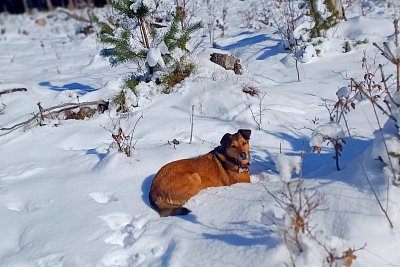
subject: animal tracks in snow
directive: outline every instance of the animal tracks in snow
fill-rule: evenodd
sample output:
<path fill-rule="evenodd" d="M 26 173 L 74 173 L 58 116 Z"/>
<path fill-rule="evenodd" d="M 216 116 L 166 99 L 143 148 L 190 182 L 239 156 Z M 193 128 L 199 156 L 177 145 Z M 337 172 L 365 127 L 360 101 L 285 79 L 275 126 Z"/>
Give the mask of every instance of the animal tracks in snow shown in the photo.
<path fill-rule="evenodd" d="M 90 197 L 96 202 L 102 204 L 106 204 L 114 201 L 118 201 L 118 199 L 114 194 L 106 192 L 93 192 L 89 194 L 89 198 Z"/>
<path fill-rule="evenodd" d="M 28 170 L 24 170 L 22 167 L 20 171 L 14 172 L 10 172 L 13 174 L 8 174 L 1 176 L 0 175 L 0 180 L 6 181 L 15 180 L 19 180 L 29 178 L 29 177 L 37 175 L 44 171 L 46 169 L 39 167 L 30 167 L 26 169 Z"/>
<path fill-rule="evenodd" d="M 5 206 L 8 210 L 13 211 L 22 212 L 26 213 L 27 212 L 31 212 L 39 209 L 39 207 L 34 205 L 26 204 L 25 204 L 21 202 L 8 202 L 10 203 L 5 203 Z"/>
<path fill-rule="evenodd" d="M 128 214 L 122 213 L 113 213 L 108 215 L 99 217 L 105 221 L 108 227 L 110 228 L 111 232 L 105 240 L 105 243 L 113 245 L 118 245 L 123 248 L 127 248 L 133 244 L 133 237 L 132 233 L 133 231 L 133 227 L 130 223 L 131 219 Z"/>
<path fill-rule="evenodd" d="M 61 267 L 65 266 L 64 257 L 65 259 L 64 255 L 60 254 L 51 254 L 47 256 L 41 258 L 36 261 L 36 266 L 41 267 L 47 267 L 51 266 L 56 267 Z"/>
<path fill-rule="evenodd" d="M 143 217 L 136 218 L 132 220 L 128 214 L 122 213 L 114 213 L 100 217 L 107 225 L 111 229 L 111 234 L 104 240 L 108 244 L 119 245 L 120 247 L 125 248 L 130 247 L 133 243 L 134 240 L 140 237 L 144 230 L 144 226 L 148 220 Z"/>
<path fill-rule="evenodd" d="M 107 266 L 137 266 L 148 260 L 161 257 L 163 254 L 164 249 L 159 246 L 154 246 L 153 242 L 145 242 L 146 246 L 141 242 L 137 244 L 135 243 L 139 241 L 146 229 L 146 226 L 149 222 L 149 216 L 143 215 L 138 215 L 133 218 L 129 215 L 125 213 L 113 213 L 100 217 L 106 224 L 110 228 L 104 240 L 106 243 L 113 246 L 110 250 L 102 259 L 102 263 Z"/>
<path fill-rule="evenodd" d="M 107 225 L 110 229 L 114 231 L 118 231 L 125 226 L 131 221 L 131 216 L 125 213 L 111 213 L 111 214 L 103 216 L 100 216 L 100 217 Z"/>

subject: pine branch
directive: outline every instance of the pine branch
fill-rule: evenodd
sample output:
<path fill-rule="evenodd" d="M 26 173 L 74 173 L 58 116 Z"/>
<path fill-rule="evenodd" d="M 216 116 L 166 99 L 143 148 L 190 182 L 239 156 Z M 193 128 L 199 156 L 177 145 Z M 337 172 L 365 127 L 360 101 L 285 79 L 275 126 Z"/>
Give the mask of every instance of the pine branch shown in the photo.
<path fill-rule="evenodd" d="M 129 7 L 133 4 L 131 0 L 114 0 L 112 3 L 112 7 L 117 10 L 120 14 L 120 15 L 127 16 L 132 19 L 142 19 L 146 17 L 149 14 L 150 10 L 147 6 L 142 3 L 140 7 L 136 10 L 136 12 Z"/>
<path fill-rule="evenodd" d="M 176 36 L 179 31 L 179 21 L 175 18 L 172 22 L 170 27 L 168 31 L 164 36 L 164 41 L 169 50 L 169 51 L 173 51 L 177 46 L 176 41 Z"/>
<path fill-rule="evenodd" d="M 204 27 L 203 26 L 202 22 L 196 22 L 198 23 L 189 24 L 185 30 L 188 34 L 191 34 L 200 29 Z"/>

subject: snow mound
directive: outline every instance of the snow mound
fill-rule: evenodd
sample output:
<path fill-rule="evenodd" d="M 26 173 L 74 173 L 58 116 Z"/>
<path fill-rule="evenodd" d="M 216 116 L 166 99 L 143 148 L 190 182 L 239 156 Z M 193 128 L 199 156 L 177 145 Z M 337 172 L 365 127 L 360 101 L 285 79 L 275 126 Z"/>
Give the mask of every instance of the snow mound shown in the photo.
<path fill-rule="evenodd" d="M 321 147 L 329 140 L 331 139 L 336 140 L 343 139 L 345 136 L 342 126 L 340 124 L 332 122 L 333 123 L 324 124 L 317 127 L 312 134 L 310 142 L 310 146 Z"/>
<path fill-rule="evenodd" d="M 290 156 L 283 154 L 279 154 L 275 159 L 275 163 L 279 172 L 279 174 L 283 182 L 287 183 L 291 181 L 292 174 L 294 173 L 299 174 L 301 170 L 302 158 L 301 156 Z"/>
<path fill-rule="evenodd" d="M 349 98 L 350 95 L 352 91 L 349 87 L 346 86 L 344 87 L 339 88 L 337 92 L 336 93 L 337 97 L 340 98 L 345 98 L 345 99 Z"/>
<path fill-rule="evenodd" d="M 159 67 L 165 67 L 165 65 L 163 59 L 161 55 L 161 52 L 159 48 L 150 48 L 148 51 L 146 59 L 147 62 L 150 67 L 155 67 L 157 64 L 161 66 Z"/>

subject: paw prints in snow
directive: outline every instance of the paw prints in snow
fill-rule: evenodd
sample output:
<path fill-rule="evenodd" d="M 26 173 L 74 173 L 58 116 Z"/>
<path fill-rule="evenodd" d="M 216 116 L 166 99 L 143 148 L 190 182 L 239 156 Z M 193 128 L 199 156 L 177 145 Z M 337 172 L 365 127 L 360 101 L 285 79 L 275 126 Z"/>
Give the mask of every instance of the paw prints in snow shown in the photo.
<path fill-rule="evenodd" d="M 12 211 L 21 212 L 25 213 L 34 211 L 40 208 L 34 205 L 26 204 L 21 203 L 23 202 L 11 202 L 9 203 L 5 203 L 5 207 L 9 210 Z"/>
<path fill-rule="evenodd" d="M 118 201 L 118 198 L 114 196 L 115 195 L 107 192 L 93 192 L 89 194 L 89 198 L 90 197 L 96 202 L 102 204 L 106 204 L 114 201 Z"/>
<path fill-rule="evenodd" d="M 135 250 L 134 243 L 141 237 L 145 230 L 145 227 L 149 220 L 144 216 L 137 216 L 132 219 L 129 214 L 121 213 L 111 213 L 111 214 L 100 217 L 107 225 L 110 229 L 109 233 L 105 239 L 105 243 L 115 246 L 102 258 L 102 263 L 107 266 L 128 266 L 133 265 L 135 266 L 140 264 L 147 260 L 146 254 L 136 252 Z M 151 249 L 152 257 L 159 257 L 162 253 L 162 248 L 156 247 Z"/>

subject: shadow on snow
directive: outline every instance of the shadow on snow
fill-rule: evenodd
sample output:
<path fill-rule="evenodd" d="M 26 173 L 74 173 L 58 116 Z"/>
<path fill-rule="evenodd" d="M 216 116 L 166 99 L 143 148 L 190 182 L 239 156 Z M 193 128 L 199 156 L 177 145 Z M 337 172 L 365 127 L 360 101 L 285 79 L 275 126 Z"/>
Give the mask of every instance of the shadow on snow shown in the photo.
<path fill-rule="evenodd" d="M 271 40 L 271 38 L 270 38 L 264 34 L 260 34 L 252 37 L 248 37 L 240 40 L 235 43 L 225 46 L 217 46 L 216 48 L 223 50 L 232 50 L 245 47 L 246 46 L 248 46 L 259 43 L 264 41 Z"/>
<path fill-rule="evenodd" d="M 148 195 L 149 195 L 151 185 L 154 178 L 156 174 L 153 174 L 145 178 L 142 184 L 141 191 L 142 189 L 142 199 L 145 204 L 149 207 L 151 207 L 150 204 Z"/>
<path fill-rule="evenodd" d="M 231 222 L 227 228 L 220 229 L 210 226 L 202 225 L 208 228 L 214 232 L 215 230 L 221 233 L 203 233 L 203 238 L 220 241 L 226 243 L 230 245 L 239 246 L 253 246 L 258 245 L 272 247 L 276 246 L 279 242 L 270 235 L 266 227 L 262 225 L 255 225 L 251 224 L 247 221 L 238 221 L 236 222 Z"/>
<path fill-rule="evenodd" d="M 98 90 L 98 89 L 95 88 L 91 86 L 82 84 L 80 83 L 70 83 L 62 85 L 63 86 L 52 85 L 51 82 L 43 82 L 39 83 L 39 86 L 48 87 L 48 89 L 61 92 L 61 91 L 70 90 L 77 91 L 78 94 L 81 95 Z"/>
<path fill-rule="evenodd" d="M 104 160 L 107 155 L 108 155 L 109 151 L 107 150 L 108 151 L 104 153 L 98 152 L 96 148 L 92 148 L 94 149 L 90 149 L 86 150 L 85 156 L 86 155 L 96 155 L 98 157 L 99 161 L 100 162 Z"/>
<path fill-rule="evenodd" d="M 273 46 L 269 46 L 263 49 L 264 51 L 263 53 L 256 58 L 256 60 L 264 60 L 279 53 L 279 52 L 283 52 L 282 47 L 283 46 L 279 43 Z"/>
<path fill-rule="evenodd" d="M 224 46 L 217 45 L 216 44 L 214 48 L 215 48 L 226 51 L 233 50 L 241 48 L 259 43 L 266 41 L 274 41 L 277 43 L 274 45 L 267 45 L 262 49 L 258 52 L 262 52 L 262 54 L 258 56 L 257 56 L 256 60 L 264 60 L 281 52 L 284 52 L 283 47 L 280 41 L 269 37 L 265 34 L 260 34 L 255 36 L 242 39 L 232 44 Z M 244 32 L 238 35 L 238 36 L 248 34 L 252 33 L 250 32 Z"/>
<path fill-rule="evenodd" d="M 367 159 L 364 158 L 364 152 L 371 148 L 374 139 L 358 139 L 354 138 L 351 140 L 347 139 L 343 150 L 339 160 L 341 171 L 336 171 L 335 160 L 333 159 L 334 151 L 332 148 L 322 148 L 322 154 L 314 153 L 309 145 L 309 136 L 293 136 L 289 134 L 281 132 L 273 133 L 269 132 L 269 134 L 281 140 L 290 144 L 291 151 L 285 154 L 290 155 L 303 156 L 302 173 L 302 177 L 308 178 L 331 179 L 353 185 L 357 185 L 361 187 L 366 187 L 365 178 L 361 177 L 362 169 L 360 162 L 357 158 L 358 157 L 369 173 L 374 170 L 382 170 L 382 163 L 371 158 L 369 160 L 366 154 Z M 264 158 L 256 155 L 252 156 L 255 166 L 251 169 L 253 174 L 264 172 L 268 170 L 278 173 L 277 167 L 275 166 L 274 159 L 278 154 L 273 153 L 267 148 L 257 149 L 268 155 Z M 376 181 L 378 186 L 384 181 Z M 257 150 L 256 146 L 253 150 Z M 361 175 L 354 175 L 355 173 Z"/>

